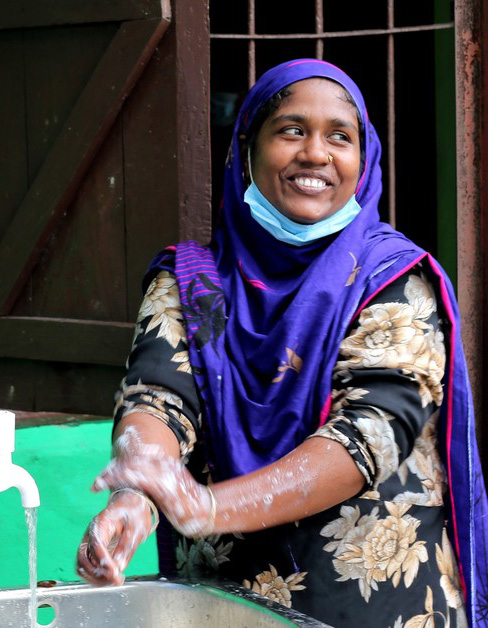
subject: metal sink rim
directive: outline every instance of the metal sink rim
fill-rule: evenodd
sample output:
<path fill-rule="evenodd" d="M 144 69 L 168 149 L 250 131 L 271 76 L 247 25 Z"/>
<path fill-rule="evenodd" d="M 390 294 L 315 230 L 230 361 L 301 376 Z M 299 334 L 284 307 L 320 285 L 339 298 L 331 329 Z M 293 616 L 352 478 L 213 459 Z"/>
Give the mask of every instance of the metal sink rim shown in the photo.
<path fill-rule="evenodd" d="M 294 609 L 289 609 L 282 605 L 230 581 L 214 580 L 167 579 L 156 576 L 128 577 L 124 584 L 114 587 L 96 587 L 79 581 L 67 582 L 56 582 L 51 586 L 42 585 L 37 587 L 38 606 L 44 604 L 55 605 L 57 596 L 65 596 L 82 591 L 84 595 L 99 594 L 105 591 L 110 595 L 115 589 L 122 594 L 127 594 L 136 587 L 157 587 L 161 586 L 182 589 L 195 589 L 204 594 L 227 598 L 234 603 L 252 607 L 272 616 L 276 620 L 281 621 L 284 625 L 315 628 L 327 628 L 327 625 Z M 12 600 L 12 593 L 15 593 L 14 599 L 25 599 L 30 597 L 30 588 L 1 588 L 0 593 L 0 600 Z"/>

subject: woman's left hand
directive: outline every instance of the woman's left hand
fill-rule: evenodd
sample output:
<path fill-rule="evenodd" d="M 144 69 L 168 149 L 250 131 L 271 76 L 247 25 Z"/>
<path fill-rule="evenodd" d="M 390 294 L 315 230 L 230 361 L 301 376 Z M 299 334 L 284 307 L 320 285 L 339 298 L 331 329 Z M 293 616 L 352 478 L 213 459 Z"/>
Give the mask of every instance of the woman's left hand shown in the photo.
<path fill-rule="evenodd" d="M 201 537 L 211 534 L 212 505 L 210 495 L 204 485 L 198 483 L 187 470 L 180 460 L 166 456 L 155 447 L 148 447 L 148 452 L 139 451 L 137 455 L 123 461 L 113 460 L 96 479 L 92 487 L 93 491 L 98 492 L 107 489 L 115 490 L 121 488 L 128 487 L 141 490 L 152 499 L 178 532 L 188 537 Z"/>

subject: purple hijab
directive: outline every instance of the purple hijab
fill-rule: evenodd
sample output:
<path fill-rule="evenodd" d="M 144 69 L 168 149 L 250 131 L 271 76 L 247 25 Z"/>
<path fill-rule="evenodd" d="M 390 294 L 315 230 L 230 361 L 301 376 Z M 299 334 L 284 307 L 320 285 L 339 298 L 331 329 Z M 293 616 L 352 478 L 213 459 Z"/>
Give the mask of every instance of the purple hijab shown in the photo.
<path fill-rule="evenodd" d="M 150 270 L 167 268 L 176 273 L 188 333 L 190 360 L 204 406 L 204 437 L 214 480 L 224 479 L 244 474 L 277 460 L 299 445 L 328 418 L 333 368 L 338 356 L 339 346 L 352 320 L 373 296 L 421 260 L 429 266 L 451 323 L 450 363 L 445 378 L 445 400 L 441 410 L 440 447 L 448 472 L 451 495 L 446 507 L 451 538 L 457 553 L 467 600 L 467 609 L 472 625 L 488 626 L 488 578 L 486 564 L 488 527 L 486 499 L 475 440 L 472 404 L 459 331 L 459 316 L 452 287 L 445 273 L 427 253 L 379 219 L 378 204 L 382 189 L 380 164 L 381 146 L 358 87 L 346 74 L 331 64 L 313 59 L 300 59 L 282 64 L 266 72 L 249 92 L 238 115 L 226 168 L 221 223 L 209 247 L 189 241 L 170 248 L 175 252 L 174 268 L 170 268 L 165 251 L 154 260 Z M 246 133 L 259 108 L 280 90 L 294 82 L 320 76 L 337 82 L 347 90 L 356 103 L 364 130 L 362 146 L 364 164 L 355 195 L 362 210 L 343 231 L 298 248 L 275 239 L 252 218 L 243 198 L 246 186 L 238 139 Z"/>

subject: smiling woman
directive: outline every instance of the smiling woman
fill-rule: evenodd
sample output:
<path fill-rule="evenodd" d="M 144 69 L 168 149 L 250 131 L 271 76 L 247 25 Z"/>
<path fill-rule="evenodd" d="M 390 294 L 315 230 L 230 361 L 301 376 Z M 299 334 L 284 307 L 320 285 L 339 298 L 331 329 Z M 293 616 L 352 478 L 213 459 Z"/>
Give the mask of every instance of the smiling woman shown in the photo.
<path fill-rule="evenodd" d="M 268 117 L 260 129 L 252 156 L 252 174 L 255 182 L 261 192 L 276 209 L 292 220 L 307 224 L 323 220 L 343 208 L 356 191 L 360 173 L 360 141 L 358 120 L 355 106 L 348 101 L 341 86 L 329 80 L 315 78 L 298 82 L 289 87 L 289 94 L 274 113 Z"/>
<path fill-rule="evenodd" d="M 378 203 L 381 193 L 380 144 L 357 85 L 336 66 L 313 59 L 301 59 L 279 65 L 263 75 L 246 97 L 237 120 L 227 163 L 220 224 L 208 247 L 189 241 L 166 249 L 155 258 L 144 280 L 146 290 L 126 375 L 116 399 L 113 462 L 96 480 L 94 490 L 114 490 L 107 507 L 88 528 L 78 556 L 80 574 L 95 584 L 117 584 L 138 543 L 150 531 L 150 506 L 123 487 L 141 491 L 165 516 L 158 529 L 161 573 L 167 575 L 225 577 L 334 626 L 354 626 L 359 615 L 363 627 L 392 626 L 410 628 L 439 621 L 445 626 L 485 625 L 482 606 L 488 571 L 481 550 L 488 542 L 488 507 L 474 438 L 474 424 L 453 288 L 431 255 L 379 220 Z"/>

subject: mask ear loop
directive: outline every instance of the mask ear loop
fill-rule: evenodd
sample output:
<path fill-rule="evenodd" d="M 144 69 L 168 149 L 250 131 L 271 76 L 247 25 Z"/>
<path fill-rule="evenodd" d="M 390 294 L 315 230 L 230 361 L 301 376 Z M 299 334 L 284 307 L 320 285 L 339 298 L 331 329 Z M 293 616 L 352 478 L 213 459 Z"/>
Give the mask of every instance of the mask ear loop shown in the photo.
<path fill-rule="evenodd" d="M 254 180 L 252 175 L 251 160 L 251 153 L 250 146 L 248 146 L 247 151 L 247 155 L 248 165 L 249 175 L 252 183 L 254 184 Z"/>

